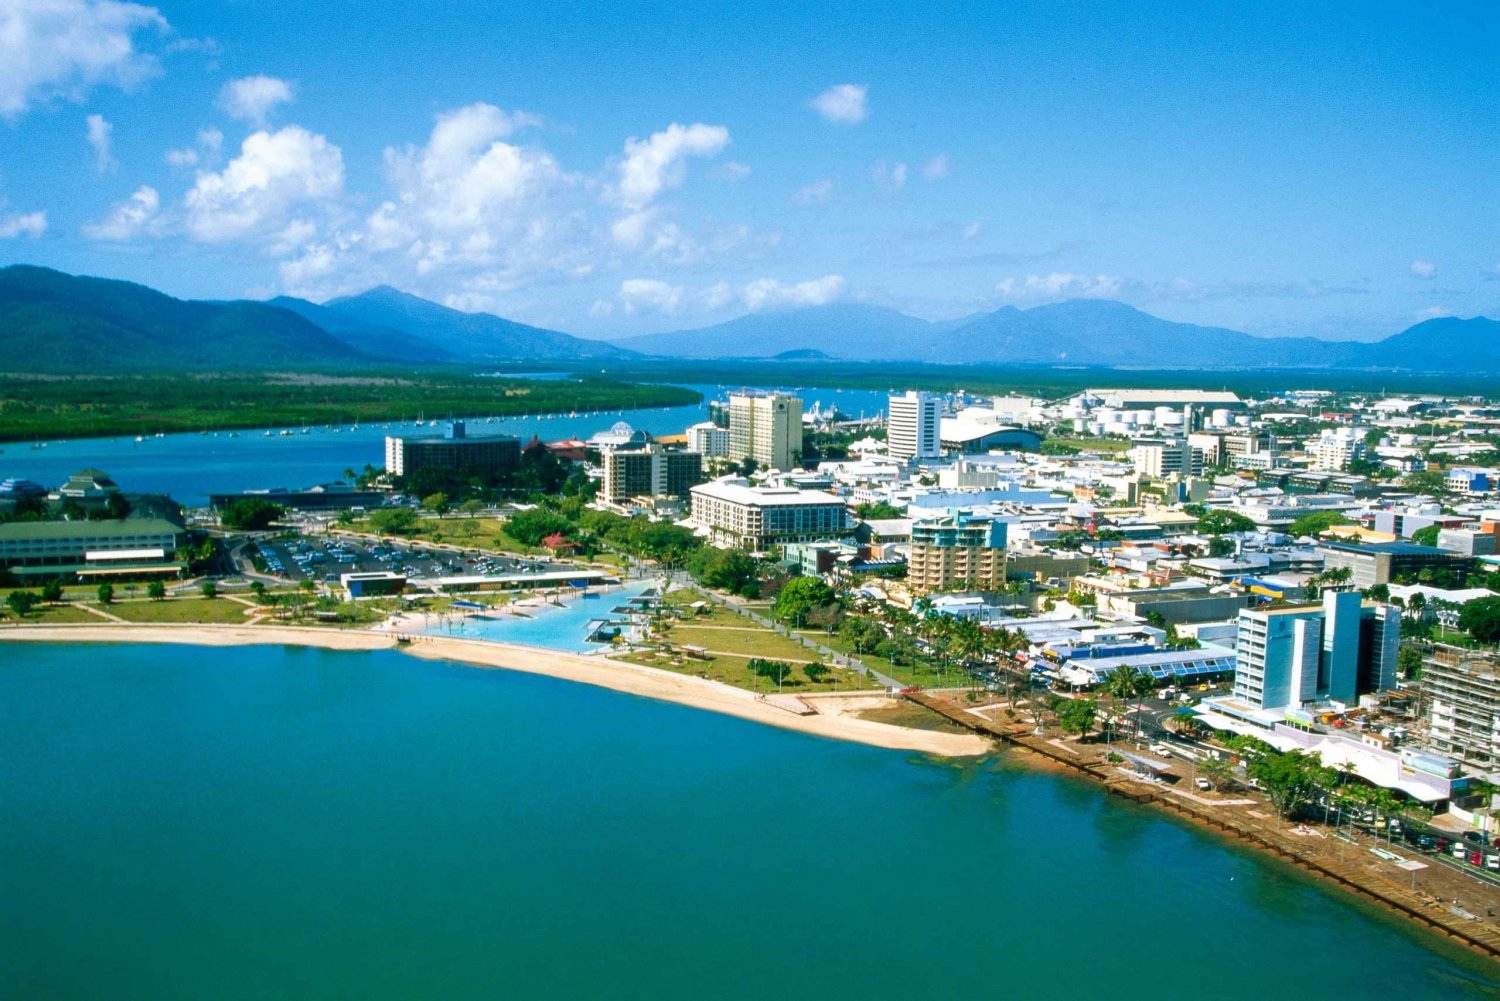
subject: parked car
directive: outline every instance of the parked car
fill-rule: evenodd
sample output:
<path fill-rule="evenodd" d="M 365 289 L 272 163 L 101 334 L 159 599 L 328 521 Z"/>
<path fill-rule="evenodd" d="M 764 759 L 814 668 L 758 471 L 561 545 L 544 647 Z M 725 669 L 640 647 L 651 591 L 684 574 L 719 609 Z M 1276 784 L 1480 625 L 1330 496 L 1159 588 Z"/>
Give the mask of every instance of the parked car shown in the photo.
<path fill-rule="evenodd" d="M 1203 777 L 1197 777 L 1195 780 L 1195 786 L 1200 790 L 1208 791 L 1212 789 L 1212 783 L 1207 779 Z"/>

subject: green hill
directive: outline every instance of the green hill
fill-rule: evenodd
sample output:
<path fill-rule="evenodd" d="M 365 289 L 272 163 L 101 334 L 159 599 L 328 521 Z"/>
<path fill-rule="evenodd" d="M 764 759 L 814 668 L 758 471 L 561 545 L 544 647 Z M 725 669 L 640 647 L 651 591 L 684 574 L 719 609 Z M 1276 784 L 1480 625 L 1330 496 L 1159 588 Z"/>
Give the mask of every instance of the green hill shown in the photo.
<path fill-rule="evenodd" d="M 372 360 L 305 319 L 284 309 L 247 301 L 205 302 L 179 300 L 135 283 L 69 275 L 41 267 L 17 265 L 0 269 L 0 349 L 9 371 L 60 372 L 273 370 L 286 367 L 363 364 Z"/>

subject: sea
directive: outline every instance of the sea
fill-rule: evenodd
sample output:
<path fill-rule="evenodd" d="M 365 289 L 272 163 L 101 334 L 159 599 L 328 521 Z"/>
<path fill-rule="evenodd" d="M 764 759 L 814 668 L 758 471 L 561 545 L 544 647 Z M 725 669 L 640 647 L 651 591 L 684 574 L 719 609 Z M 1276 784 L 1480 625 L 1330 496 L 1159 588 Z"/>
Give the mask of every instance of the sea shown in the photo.
<path fill-rule="evenodd" d="M 1330 995 L 1454 1001 L 1500 996 L 1495 969 L 1253 851 L 1004 755 L 954 761 L 827 740 L 551 678 L 411 658 L 398 651 L 341 652 L 270 645 L 212 650 L 178 645 L 0 645 L 0 996 L 8 999 L 515 998 L 1261 998 Z"/>

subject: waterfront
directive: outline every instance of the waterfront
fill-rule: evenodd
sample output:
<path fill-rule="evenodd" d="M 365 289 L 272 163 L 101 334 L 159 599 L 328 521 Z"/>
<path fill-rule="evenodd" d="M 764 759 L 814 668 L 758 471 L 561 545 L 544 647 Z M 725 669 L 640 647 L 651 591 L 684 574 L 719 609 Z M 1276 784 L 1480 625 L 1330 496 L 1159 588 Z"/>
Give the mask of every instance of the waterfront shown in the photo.
<path fill-rule="evenodd" d="M 0 854 L 28 864 L 6 867 L 0 926 L 10 947 L 0 967 L 15 996 L 207 997 L 308 996 L 896 996 L 966 994 L 1262 997 L 1273 984 L 1331 973 L 1405 997 L 1495 997 L 1487 967 L 1350 903 L 1280 866 L 1056 775 L 1020 770 L 1001 758 L 952 762 L 828 741 L 550 679 L 412 660 L 392 651 L 348 653 L 278 647 L 227 648 L 31 645 L 8 647 L 0 687 Z M 1332 970 L 1319 957 L 1359 957 Z"/>
<path fill-rule="evenodd" d="M 107 471 L 126 491 L 166 493 L 189 507 L 206 504 L 208 494 L 274 487 L 300 488 L 341 478 L 346 469 L 361 470 L 367 463 L 380 469 L 384 462 L 384 437 L 389 434 L 440 434 L 442 426 L 417 428 L 411 422 L 389 421 L 335 429 L 319 427 L 259 429 L 230 432 L 173 434 L 136 441 L 133 437 L 94 438 L 45 442 L 6 442 L 0 445 L 0 479 L 15 477 L 55 487 L 80 468 L 93 467 Z M 689 425 L 708 419 L 708 402 L 720 398 L 727 388 L 714 385 L 690 385 L 704 396 L 704 402 L 691 406 L 586 414 L 537 415 L 474 421 L 471 434 L 514 434 L 526 441 L 535 435 L 547 440 L 589 436 L 620 420 L 657 435 L 680 434 Z M 805 390 L 805 404 L 837 405 L 852 417 L 883 412 L 886 394 L 864 390 Z"/>
<path fill-rule="evenodd" d="M 631 582 L 620 586 L 592 587 L 582 594 L 568 595 L 558 604 L 554 598 L 537 597 L 477 614 L 450 614 L 430 619 L 423 615 L 422 631 L 433 635 L 527 645 L 579 653 L 607 650 L 609 644 L 589 641 L 589 624 L 602 620 L 624 623 L 623 632 L 627 638 L 633 630 L 628 624 L 628 616 L 614 611 L 648 590 L 661 587 L 660 579 Z"/>

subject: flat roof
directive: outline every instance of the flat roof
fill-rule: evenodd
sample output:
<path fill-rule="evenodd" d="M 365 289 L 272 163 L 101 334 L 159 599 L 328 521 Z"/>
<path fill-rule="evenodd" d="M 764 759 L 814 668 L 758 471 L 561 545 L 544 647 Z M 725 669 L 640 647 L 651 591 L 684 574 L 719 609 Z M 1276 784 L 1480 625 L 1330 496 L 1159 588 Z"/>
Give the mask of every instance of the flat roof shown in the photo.
<path fill-rule="evenodd" d="M 845 504 L 844 499 L 830 493 L 790 487 L 764 487 L 714 481 L 691 487 L 691 493 L 698 494 L 734 503 L 760 506 Z"/>
<path fill-rule="evenodd" d="M 144 517 L 118 520 L 41 521 L 29 522 L 12 522 L 0 524 L 0 541 L 16 541 L 102 537 L 116 537 L 159 534 L 177 535 L 186 531 L 185 527 L 162 518 Z"/>

